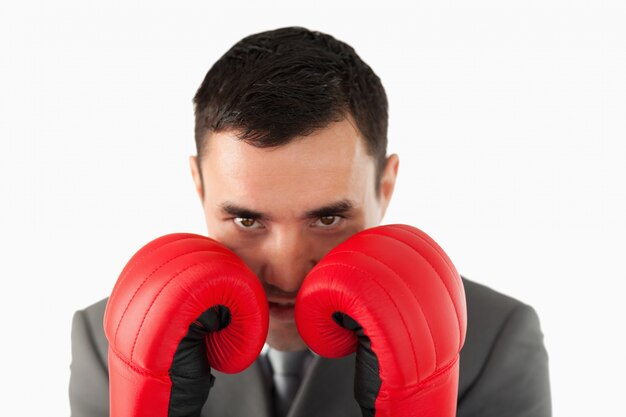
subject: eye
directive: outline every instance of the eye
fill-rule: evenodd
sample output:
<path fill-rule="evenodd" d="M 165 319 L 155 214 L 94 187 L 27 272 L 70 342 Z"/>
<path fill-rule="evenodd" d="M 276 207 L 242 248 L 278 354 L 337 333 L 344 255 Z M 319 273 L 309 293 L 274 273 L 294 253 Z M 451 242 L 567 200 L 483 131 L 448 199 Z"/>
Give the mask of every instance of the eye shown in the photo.
<path fill-rule="evenodd" d="M 234 218 L 233 220 L 237 226 L 243 229 L 258 229 L 263 227 L 256 219 L 250 218 L 242 218 L 238 217 L 240 218 Z"/>
<path fill-rule="evenodd" d="M 334 215 L 330 215 L 326 216 L 320 216 L 314 224 L 314 226 L 324 228 L 328 228 L 337 224 L 342 218 L 342 217 Z"/>

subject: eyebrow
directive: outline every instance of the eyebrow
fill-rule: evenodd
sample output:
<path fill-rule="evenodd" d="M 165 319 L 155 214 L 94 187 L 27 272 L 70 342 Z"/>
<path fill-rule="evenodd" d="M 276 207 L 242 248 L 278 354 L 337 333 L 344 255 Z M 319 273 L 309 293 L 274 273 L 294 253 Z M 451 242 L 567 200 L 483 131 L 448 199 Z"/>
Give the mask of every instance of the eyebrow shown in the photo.
<path fill-rule="evenodd" d="M 349 199 L 342 199 L 335 202 L 305 212 L 304 218 L 316 218 L 334 215 L 346 215 L 355 208 L 355 203 Z M 267 214 L 232 203 L 227 201 L 219 205 L 223 213 L 236 217 L 242 218 L 264 220 L 268 220 L 271 218 Z"/>

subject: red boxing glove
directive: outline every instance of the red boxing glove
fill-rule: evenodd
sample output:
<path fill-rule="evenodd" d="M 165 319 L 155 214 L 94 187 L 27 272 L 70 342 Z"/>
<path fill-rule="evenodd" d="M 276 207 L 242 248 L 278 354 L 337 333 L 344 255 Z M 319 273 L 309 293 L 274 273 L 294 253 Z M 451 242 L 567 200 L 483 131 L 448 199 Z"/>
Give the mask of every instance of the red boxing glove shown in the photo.
<path fill-rule="evenodd" d="M 210 373 L 211 367 L 223 372 L 233 373 L 242 371 L 254 361 L 262 349 L 268 330 L 268 303 L 262 286 L 252 271 L 232 252 L 220 243 L 203 236 L 191 234 L 170 234 L 152 241 L 134 255 L 121 273 L 106 307 L 104 327 L 109 344 L 110 417 L 154 417 L 199 416 L 215 378 Z"/>
<path fill-rule="evenodd" d="M 296 323 L 302 338 L 312 350 L 325 357 L 341 357 L 356 351 L 355 397 L 361 408 L 363 416 L 390 417 L 452 417 L 456 415 L 459 363 L 459 352 L 464 342 L 466 330 L 466 308 L 464 291 L 460 277 L 447 255 L 431 238 L 416 228 L 404 225 L 389 225 L 364 230 L 348 239 L 329 252 L 308 274 L 298 294 L 295 306 Z"/>

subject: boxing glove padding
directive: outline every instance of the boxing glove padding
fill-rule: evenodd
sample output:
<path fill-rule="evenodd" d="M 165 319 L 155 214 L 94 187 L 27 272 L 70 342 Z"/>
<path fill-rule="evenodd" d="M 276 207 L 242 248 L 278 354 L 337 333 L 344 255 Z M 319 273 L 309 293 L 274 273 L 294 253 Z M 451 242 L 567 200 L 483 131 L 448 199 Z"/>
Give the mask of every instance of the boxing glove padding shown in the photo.
<path fill-rule="evenodd" d="M 268 329 L 268 304 L 261 284 L 252 271 L 230 250 L 218 242 L 204 236 L 180 233 L 163 236 L 147 244 L 134 255 L 124 268 L 113 290 L 105 311 L 104 326 L 109 345 L 110 400 L 111 417 L 148 416 L 198 415 L 213 382 L 210 367 L 226 373 L 240 372 L 254 361 L 263 347 Z"/>
<path fill-rule="evenodd" d="M 355 395 L 365 415 L 388 416 L 451 416 L 455 414 L 458 383 L 458 357 L 465 338 L 466 324 L 466 310 L 464 292 L 460 277 L 447 255 L 429 236 L 417 229 L 407 225 L 388 225 L 365 230 L 354 235 L 329 252 L 307 275 L 296 300 L 296 321 L 303 340 L 318 354 L 328 357 L 342 357 L 357 350 Z M 373 380 L 376 371 L 379 381 Z"/>

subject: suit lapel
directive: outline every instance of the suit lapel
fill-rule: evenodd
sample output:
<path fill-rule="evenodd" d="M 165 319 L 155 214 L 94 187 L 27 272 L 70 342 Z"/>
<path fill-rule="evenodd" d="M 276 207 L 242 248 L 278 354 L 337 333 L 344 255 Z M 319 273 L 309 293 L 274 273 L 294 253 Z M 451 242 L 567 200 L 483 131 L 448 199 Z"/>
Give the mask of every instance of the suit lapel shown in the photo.
<path fill-rule="evenodd" d="M 304 377 L 287 417 L 311 417 L 328 416 L 361 417 L 361 412 L 353 396 L 355 354 L 338 359 L 328 359 L 315 355 Z M 273 417 L 272 394 L 272 382 L 267 380 L 262 368 L 266 364 L 260 356 L 249 368 L 238 374 L 226 374 L 213 370 L 216 380 L 201 414 L 202 417 L 218 416 L 223 417 Z"/>
<path fill-rule="evenodd" d="M 202 417 L 246 417 L 250 416 L 261 417 L 272 417 L 271 390 L 271 384 L 267 382 L 262 369 L 263 363 L 260 357 L 249 367 L 240 373 L 234 374 L 226 374 L 211 370 L 216 380 L 201 414 Z"/>
<path fill-rule="evenodd" d="M 328 416 L 361 417 L 360 409 L 354 398 L 354 377 L 355 355 L 351 354 L 343 358 L 337 359 L 328 359 L 315 355 L 311 364 L 304 377 L 287 417 L 311 417 Z"/>

